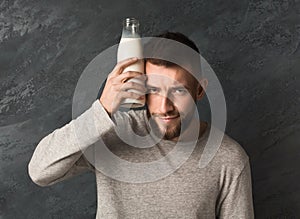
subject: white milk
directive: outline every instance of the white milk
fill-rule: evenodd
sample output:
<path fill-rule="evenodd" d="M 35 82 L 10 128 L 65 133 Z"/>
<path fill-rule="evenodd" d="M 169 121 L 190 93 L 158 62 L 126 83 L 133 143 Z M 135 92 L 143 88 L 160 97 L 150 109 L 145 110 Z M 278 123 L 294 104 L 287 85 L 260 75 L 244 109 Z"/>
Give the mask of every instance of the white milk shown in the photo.
<path fill-rule="evenodd" d="M 142 48 L 141 39 L 139 38 L 121 38 L 118 49 L 117 60 L 119 62 L 126 59 L 134 57 L 141 59 L 142 60 L 139 60 L 135 63 L 127 67 L 123 70 L 123 72 L 132 71 L 141 72 L 139 73 L 144 73 L 144 69 L 143 52 Z M 120 106 L 129 108 L 130 107 L 142 107 L 145 103 L 145 101 L 140 99 L 125 99 Z M 134 78 L 127 81 L 132 81 L 144 85 L 144 82 Z M 132 89 L 127 91 L 131 92 L 140 93 L 136 90 Z"/>
<path fill-rule="evenodd" d="M 136 57 L 140 59 L 143 59 L 143 52 L 142 48 L 141 39 L 139 38 L 121 38 L 118 49 L 117 60 L 119 62 L 126 59 L 134 57 Z M 144 65 L 143 60 L 140 60 L 136 63 L 131 65 L 126 68 L 125 68 L 123 72 L 130 71 L 135 71 L 139 72 L 144 73 Z"/>

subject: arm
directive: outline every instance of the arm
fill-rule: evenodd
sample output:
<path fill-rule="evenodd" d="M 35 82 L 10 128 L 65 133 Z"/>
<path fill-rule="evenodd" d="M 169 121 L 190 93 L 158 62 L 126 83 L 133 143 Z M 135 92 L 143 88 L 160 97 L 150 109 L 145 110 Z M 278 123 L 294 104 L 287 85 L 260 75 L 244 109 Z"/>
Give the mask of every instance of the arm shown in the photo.
<path fill-rule="evenodd" d="M 227 219 L 237 218 L 238 219 L 253 219 L 254 217 L 253 203 L 252 196 L 251 173 L 249 159 L 245 165 L 241 172 L 237 178 L 233 180 L 225 196 L 220 205 L 219 211 L 218 218 Z"/>
<path fill-rule="evenodd" d="M 118 108 L 124 98 L 138 98 L 141 96 L 126 90 L 135 89 L 145 93 L 145 87 L 134 83 L 124 83 L 130 78 L 142 75 L 137 72 L 128 72 L 122 73 L 123 69 L 137 61 L 137 59 L 133 58 L 118 63 L 109 75 L 101 97 L 93 103 L 92 107 L 86 111 L 80 116 L 61 128 L 56 130 L 41 140 L 35 150 L 28 167 L 28 171 L 31 178 L 35 183 L 41 186 L 51 185 L 62 180 L 83 172 L 93 168 L 85 158 L 83 152 L 96 142 L 101 139 L 101 137 L 115 127 L 110 117 Z"/>
<path fill-rule="evenodd" d="M 91 145 L 101 138 L 101 136 L 109 131 L 114 125 L 106 112 L 98 100 L 97 99 L 90 108 L 77 118 L 72 121 L 61 128 L 57 129 L 42 139 L 37 146 L 35 150 L 28 166 L 28 171 L 31 178 L 37 185 L 44 186 L 51 185 L 55 183 L 88 170 L 93 170 L 93 166 L 85 159 L 83 152 Z"/>

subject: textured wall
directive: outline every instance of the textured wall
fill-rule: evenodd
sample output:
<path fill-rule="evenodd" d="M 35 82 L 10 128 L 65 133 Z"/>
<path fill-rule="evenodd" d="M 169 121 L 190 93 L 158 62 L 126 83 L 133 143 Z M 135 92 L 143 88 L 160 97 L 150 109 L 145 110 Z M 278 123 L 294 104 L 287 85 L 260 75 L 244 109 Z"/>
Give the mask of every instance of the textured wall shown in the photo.
<path fill-rule="evenodd" d="M 256 218 L 300 218 L 300 173 L 298 169 L 300 162 L 299 88 L 300 54 L 300 0 L 217 0 L 129 1 L 63 0 L 59 1 L 15 0 L 0 0 L 0 174 L 0 218 L 94 218 L 96 210 L 96 189 L 93 175 L 88 173 L 47 188 L 40 188 L 31 182 L 27 173 L 27 166 L 35 146 L 43 136 L 71 120 L 71 104 L 74 90 L 81 73 L 85 67 L 98 53 L 119 41 L 121 28 L 120 22 L 123 18 L 133 16 L 139 18 L 143 35 L 150 36 L 164 30 L 181 31 L 193 39 L 200 48 L 203 56 L 213 67 L 224 89 L 228 110 L 227 132 L 234 138 L 241 143 L 250 156 L 253 175 L 253 190 Z"/>

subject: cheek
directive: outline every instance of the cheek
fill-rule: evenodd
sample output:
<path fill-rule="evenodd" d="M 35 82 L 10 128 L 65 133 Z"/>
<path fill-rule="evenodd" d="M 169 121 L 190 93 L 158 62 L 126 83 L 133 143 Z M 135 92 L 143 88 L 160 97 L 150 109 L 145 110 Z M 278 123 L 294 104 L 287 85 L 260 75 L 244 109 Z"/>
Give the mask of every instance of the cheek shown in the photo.
<path fill-rule="evenodd" d="M 175 106 L 177 109 L 179 113 L 181 113 L 186 116 L 192 114 L 194 111 L 196 106 L 195 101 L 191 98 L 182 98 L 184 99 L 180 99 L 180 101 L 176 101 L 177 104 Z"/>
<path fill-rule="evenodd" d="M 194 100 L 190 97 L 185 97 L 187 98 L 178 98 L 174 100 L 175 104 L 176 109 L 177 108 L 179 112 L 184 112 L 182 113 L 186 112 L 184 113 L 191 111 L 193 108 L 194 110 L 195 105 L 196 105 Z"/>
<path fill-rule="evenodd" d="M 152 112 L 154 108 L 155 110 L 157 103 L 158 102 L 156 102 L 154 97 L 152 96 L 154 95 L 148 95 L 150 94 L 146 95 L 146 101 L 149 111 Z"/>

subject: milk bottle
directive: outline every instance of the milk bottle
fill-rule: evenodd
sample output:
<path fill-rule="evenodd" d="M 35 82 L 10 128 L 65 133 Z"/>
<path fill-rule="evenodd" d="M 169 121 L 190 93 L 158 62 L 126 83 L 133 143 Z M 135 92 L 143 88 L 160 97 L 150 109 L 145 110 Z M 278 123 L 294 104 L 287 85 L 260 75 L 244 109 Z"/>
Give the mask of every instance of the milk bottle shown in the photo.
<path fill-rule="evenodd" d="M 123 23 L 123 27 L 122 36 L 119 44 L 117 57 L 117 61 L 119 62 L 127 58 L 136 57 L 140 59 L 139 61 L 129 66 L 123 70 L 123 72 L 130 71 L 134 71 L 144 73 L 144 69 L 143 54 L 141 39 L 139 33 L 139 21 L 134 18 L 126 18 Z M 145 97 L 144 99 L 138 98 L 140 99 L 126 99 L 121 103 L 121 107 L 130 108 L 135 108 L 144 106 L 145 102 Z M 132 81 L 138 83 L 144 84 L 145 83 L 135 78 L 133 78 L 127 81 Z M 137 90 L 132 89 L 127 91 L 139 93 Z"/>

